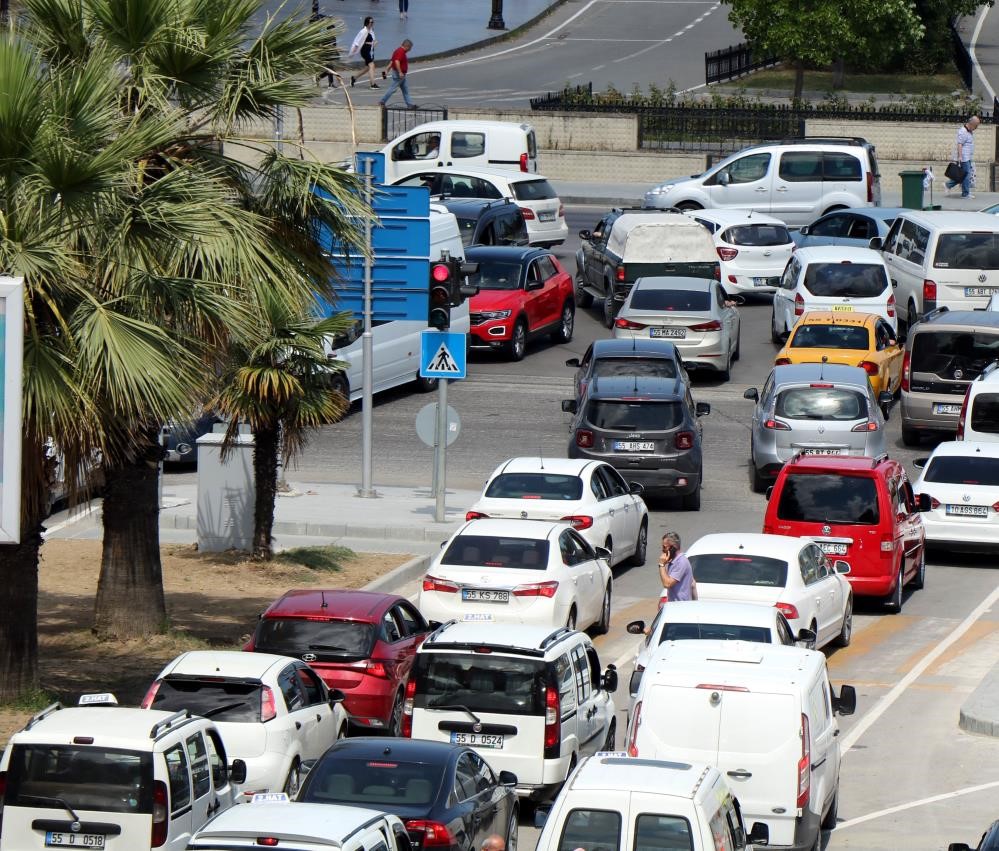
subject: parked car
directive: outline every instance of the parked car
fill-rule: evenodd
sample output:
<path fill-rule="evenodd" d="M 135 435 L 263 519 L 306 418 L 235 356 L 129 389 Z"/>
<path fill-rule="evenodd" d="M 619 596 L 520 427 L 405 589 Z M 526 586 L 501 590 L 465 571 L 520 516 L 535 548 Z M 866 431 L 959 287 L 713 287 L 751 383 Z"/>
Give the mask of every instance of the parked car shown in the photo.
<path fill-rule="evenodd" d="M 437 202 L 455 215 L 461 235 L 462 243 L 466 248 L 475 245 L 510 245 L 525 246 L 529 244 L 526 222 L 522 210 L 510 199 L 494 200 L 444 197 Z"/>
<path fill-rule="evenodd" d="M 905 208 L 880 208 L 869 207 L 863 208 L 833 210 L 790 234 L 797 248 L 837 245 L 846 247 L 869 248 L 871 239 L 875 237 L 885 238 L 894 220 L 901 214 L 910 211 Z"/>
<path fill-rule="evenodd" d="M 873 458 L 814 456 L 797 456 L 784 466 L 770 492 L 763 524 L 764 534 L 812 537 L 829 557 L 849 563 L 847 578 L 855 596 L 880 597 L 889 611 L 900 612 L 903 604 L 903 586 L 922 589 L 925 582 L 925 532 L 919 513 L 928 507 L 929 501 L 921 498 L 917 500 L 902 463 L 884 456 Z"/>
<path fill-rule="evenodd" d="M 704 368 L 717 372 L 723 380 L 729 380 L 732 363 L 740 357 L 740 318 L 734 302 L 728 300 L 719 282 L 703 279 L 679 277 L 644 277 L 638 279 L 626 298 L 614 323 L 614 334 L 617 339 L 643 338 L 669 339 L 680 353 L 687 368 Z"/>
<path fill-rule="evenodd" d="M 685 370 L 682 359 L 673 342 L 659 338 L 640 339 L 636 337 L 627 340 L 609 339 L 599 339 L 590 344 L 581 358 L 566 359 L 566 366 L 577 368 L 574 379 L 576 401 L 580 399 L 589 383 L 599 378 L 617 376 L 675 378 Z"/>
<path fill-rule="evenodd" d="M 515 520 L 475 519 L 462 525 L 431 563 L 423 580 L 417 604 L 426 619 L 441 622 L 457 620 L 556 627 L 565 623 L 570 629 L 592 627 L 601 635 L 609 629 L 613 584 L 608 551 L 592 547 L 569 523 Z"/>
<path fill-rule="evenodd" d="M 310 771 L 296 800 L 304 803 L 358 807 L 390 813 L 403 821 L 414 849 L 440 848 L 444 851 L 479 851 L 489 835 L 500 835 L 508 848 L 517 848 L 519 803 L 515 793 L 516 775 L 505 771 L 498 777 L 479 753 L 463 745 L 419 739 L 368 737 L 341 741 L 329 749 Z"/>
<path fill-rule="evenodd" d="M 965 843 L 950 843 L 948 846 L 948 851 L 997 851 L 999 848 L 999 821 L 995 821 L 983 834 L 978 844 L 973 848 Z"/>
<path fill-rule="evenodd" d="M 962 440 L 989 442 L 999 442 L 999 360 L 986 367 L 978 377 L 969 383 L 959 416 L 956 440 Z"/>
<path fill-rule="evenodd" d="M 429 630 L 427 622 L 408 599 L 394 594 L 358 590 L 328 589 L 303 589 L 289 591 L 262 612 L 252 637 L 243 650 L 296 656 L 307 662 L 330 688 L 340 690 L 345 696 L 343 703 L 353 727 L 369 730 L 385 730 L 391 735 L 399 735 L 402 711 L 403 690 L 417 649 Z"/>
<path fill-rule="evenodd" d="M 642 486 L 628 484 L 610 464 L 588 460 L 526 456 L 505 461 L 491 474 L 481 496 L 466 513 L 466 521 L 486 518 L 539 520 L 549 522 L 568 522 L 593 547 L 601 546 L 610 552 L 609 562 L 612 566 L 624 562 L 639 566 L 645 565 L 648 529 L 648 510 L 641 496 Z"/>
<path fill-rule="evenodd" d="M 546 249 L 509 246 L 477 246 L 466 249 L 466 262 L 477 264 L 478 270 L 468 277 L 468 284 L 479 287 L 479 292 L 469 300 L 471 333 L 469 339 L 473 346 L 501 349 L 511 360 L 518 361 L 524 358 L 529 338 L 548 333 L 560 344 L 570 342 L 574 333 L 575 307 L 572 280 L 554 255 Z"/>
<path fill-rule="evenodd" d="M 173 421 L 164 424 L 161 430 L 161 440 L 164 450 L 164 462 L 178 464 L 197 464 L 197 439 L 203 435 L 212 433 L 215 425 L 223 422 L 222 418 L 210 413 L 199 416 L 189 423 L 180 423 Z"/>
<path fill-rule="evenodd" d="M 245 793 L 283 791 L 293 796 L 298 792 L 303 762 L 316 759 L 334 742 L 347 734 L 347 714 L 341 705 L 343 693 L 329 690 L 315 672 L 298 659 L 261 653 L 249 654 L 236 651 L 192 651 L 182 654 L 167 664 L 147 691 L 140 707 L 173 712 L 184 710 L 213 719 L 231 756 L 244 760 L 247 770 Z"/>

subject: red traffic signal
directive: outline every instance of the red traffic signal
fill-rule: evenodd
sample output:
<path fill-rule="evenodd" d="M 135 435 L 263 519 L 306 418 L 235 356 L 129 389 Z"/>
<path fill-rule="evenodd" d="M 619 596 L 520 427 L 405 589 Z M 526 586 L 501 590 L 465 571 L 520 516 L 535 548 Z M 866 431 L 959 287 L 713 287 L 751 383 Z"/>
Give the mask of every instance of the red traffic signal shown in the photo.
<path fill-rule="evenodd" d="M 449 265 L 442 263 L 437 263 L 431 266 L 430 273 L 429 300 L 428 325 L 439 330 L 447 330 L 450 325 L 450 311 L 452 298 L 451 271 Z"/>

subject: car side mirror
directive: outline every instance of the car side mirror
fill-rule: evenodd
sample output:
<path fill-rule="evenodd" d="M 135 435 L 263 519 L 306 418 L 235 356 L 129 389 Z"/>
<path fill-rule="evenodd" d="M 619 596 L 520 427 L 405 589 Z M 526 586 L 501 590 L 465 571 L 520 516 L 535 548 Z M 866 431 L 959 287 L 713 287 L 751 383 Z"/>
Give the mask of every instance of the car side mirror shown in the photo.
<path fill-rule="evenodd" d="M 839 697 L 833 696 L 833 712 L 842 715 L 851 715 L 855 713 L 856 709 L 856 692 L 854 687 L 849 685 L 843 685 L 840 690 Z"/>
<path fill-rule="evenodd" d="M 744 391 L 743 398 L 751 400 L 758 403 L 759 401 L 759 393 L 757 389 L 752 387 Z"/>
<path fill-rule="evenodd" d="M 868 245 L 869 248 L 875 250 L 882 250 L 883 246 L 883 241 L 882 237 L 877 236 L 870 239 Z"/>
<path fill-rule="evenodd" d="M 923 469 L 929 461 L 929 457 L 921 457 L 913 460 L 913 465 L 918 469 Z"/>
<path fill-rule="evenodd" d="M 695 406 L 696 417 L 699 417 L 709 415 L 711 411 L 711 407 L 709 403 L 698 402 Z"/>
<path fill-rule="evenodd" d="M 626 633 L 639 635 L 644 634 L 645 626 L 645 622 L 642 620 L 637 620 L 628 623 L 626 627 Z"/>
<path fill-rule="evenodd" d="M 229 778 L 230 782 L 238 785 L 246 782 L 247 774 L 247 767 L 245 762 L 241 759 L 234 759 L 231 764 L 229 770 Z"/>
<path fill-rule="evenodd" d="M 308 759 L 300 762 L 299 769 L 300 780 L 303 780 L 315 767 L 319 760 L 317 759 Z"/>
<path fill-rule="evenodd" d="M 800 628 L 796 637 L 796 642 L 804 645 L 808 649 L 815 649 L 815 644 L 817 640 L 817 635 L 813 630 L 806 628 Z"/>
<path fill-rule="evenodd" d="M 767 846 L 769 843 L 769 826 L 762 822 L 754 822 L 748 837 L 749 844 L 754 845 Z"/>
<path fill-rule="evenodd" d="M 845 575 L 851 573 L 851 567 L 849 563 L 843 560 L 835 560 L 833 563 L 833 570 L 837 573 Z"/>
<path fill-rule="evenodd" d="M 644 487 L 641 483 L 635 482 L 629 482 L 629 492 L 633 495 L 640 496 L 644 494 Z"/>
<path fill-rule="evenodd" d="M 331 707 L 333 707 L 345 701 L 345 694 L 339 689 L 330 689 L 328 695 L 328 702 Z"/>
<path fill-rule="evenodd" d="M 426 631 L 429 633 L 435 631 L 440 628 L 443 624 L 442 622 L 434 620 L 430 620 L 428 623 L 428 627 Z"/>
<path fill-rule="evenodd" d="M 962 843 L 952 843 L 948 845 L 948 851 L 974 851 L 968 844 Z"/>
<path fill-rule="evenodd" d="M 916 496 L 917 511 L 922 512 L 930 511 L 932 508 L 932 502 L 929 494 L 921 493 Z"/>
<path fill-rule="evenodd" d="M 618 674 L 614 665 L 609 664 L 601 680 L 601 686 L 603 690 L 609 693 L 614 693 L 618 687 Z"/>
<path fill-rule="evenodd" d="M 565 365 L 568 367 L 572 367 L 579 368 L 581 365 L 579 358 L 570 358 L 565 361 Z"/>
<path fill-rule="evenodd" d="M 531 279 L 527 281 L 525 291 L 534 291 L 542 289 L 544 286 L 544 282 L 540 280 L 536 279 Z"/>
<path fill-rule="evenodd" d="M 773 494 L 774 487 L 775 486 L 771 485 L 766 488 L 765 497 L 768 502 Z"/>
<path fill-rule="evenodd" d="M 598 546 L 594 548 L 596 556 L 600 559 L 609 560 L 612 556 L 611 551 L 604 547 Z"/>
<path fill-rule="evenodd" d="M 500 785 L 510 787 L 516 786 L 518 781 L 517 775 L 513 772 L 508 770 L 501 770 L 498 777 Z"/>
<path fill-rule="evenodd" d="M 579 238 L 584 241 L 588 241 L 592 239 L 592 235 L 590 230 L 586 229 L 582 229 L 577 233 Z"/>
<path fill-rule="evenodd" d="M 722 186 L 727 186 L 731 181 L 730 174 L 726 171 L 720 171 L 716 176 L 716 184 Z"/>
<path fill-rule="evenodd" d="M 574 398 L 569 400 L 562 400 L 561 405 L 562 411 L 568 413 L 573 414 L 577 414 L 577 402 Z"/>
<path fill-rule="evenodd" d="M 809 226 L 806 225 L 799 228 L 799 234 L 803 236 L 807 236 L 809 233 Z"/>

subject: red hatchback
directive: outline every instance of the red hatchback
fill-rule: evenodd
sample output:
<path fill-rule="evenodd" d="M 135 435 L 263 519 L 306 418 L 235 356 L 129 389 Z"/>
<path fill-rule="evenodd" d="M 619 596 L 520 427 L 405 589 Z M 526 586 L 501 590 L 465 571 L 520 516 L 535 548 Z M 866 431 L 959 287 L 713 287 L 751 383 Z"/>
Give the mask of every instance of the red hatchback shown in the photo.
<path fill-rule="evenodd" d="M 768 491 L 768 503 L 763 526 L 763 533 L 808 537 L 817 541 L 831 561 L 844 560 L 851 566 L 847 577 L 856 596 L 882 597 L 890 611 L 901 611 L 904 585 L 922 589 L 925 579 L 925 535 L 920 513 L 926 500 L 917 500 L 901 463 L 888 458 L 798 455 L 782 468 L 775 483 Z"/>
<path fill-rule="evenodd" d="M 299 590 L 288 592 L 269 606 L 261 616 L 251 640 L 243 649 L 296 657 L 309 664 L 329 687 L 341 690 L 346 698 L 343 704 L 353 725 L 370 730 L 384 730 L 393 736 L 400 736 L 403 694 L 416 652 L 430 628 L 417 609 L 406 599 L 396 595 L 355 590 Z"/>

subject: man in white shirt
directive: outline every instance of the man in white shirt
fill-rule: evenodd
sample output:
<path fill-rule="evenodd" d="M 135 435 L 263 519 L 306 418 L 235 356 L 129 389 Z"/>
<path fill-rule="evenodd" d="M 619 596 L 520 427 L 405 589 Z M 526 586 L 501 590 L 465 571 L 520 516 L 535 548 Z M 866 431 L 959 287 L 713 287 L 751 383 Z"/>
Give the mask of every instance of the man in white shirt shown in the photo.
<path fill-rule="evenodd" d="M 973 170 L 974 142 L 973 133 L 980 123 L 980 118 L 974 115 L 957 131 L 955 152 L 956 152 L 955 160 L 964 170 L 964 178 L 960 183 L 962 190 L 961 198 L 974 198 L 970 191 L 973 178 Z M 948 181 L 946 185 L 948 190 L 958 185 L 958 181 Z"/>

